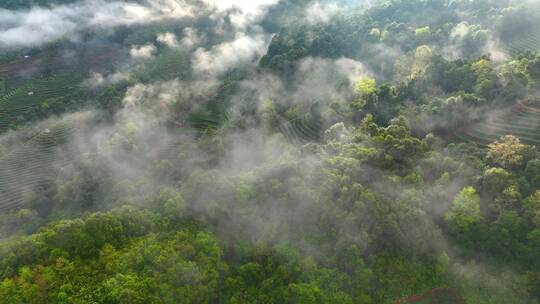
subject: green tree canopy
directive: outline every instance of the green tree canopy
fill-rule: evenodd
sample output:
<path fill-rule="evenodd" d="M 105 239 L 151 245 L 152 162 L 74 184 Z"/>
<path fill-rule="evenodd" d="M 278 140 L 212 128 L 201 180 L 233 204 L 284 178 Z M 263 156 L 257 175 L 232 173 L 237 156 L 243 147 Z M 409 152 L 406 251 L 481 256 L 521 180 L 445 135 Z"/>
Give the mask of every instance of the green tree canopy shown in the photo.
<path fill-rule="evenodd" d="M 474 187 L 466 187 L 459 193 L 453 201 L 452 204 L 445 215 L 445 220 L 451 225 L 461 230 L 469 230 L 471 226 L 481 221 L 480 206 L 480 199 Z"/>

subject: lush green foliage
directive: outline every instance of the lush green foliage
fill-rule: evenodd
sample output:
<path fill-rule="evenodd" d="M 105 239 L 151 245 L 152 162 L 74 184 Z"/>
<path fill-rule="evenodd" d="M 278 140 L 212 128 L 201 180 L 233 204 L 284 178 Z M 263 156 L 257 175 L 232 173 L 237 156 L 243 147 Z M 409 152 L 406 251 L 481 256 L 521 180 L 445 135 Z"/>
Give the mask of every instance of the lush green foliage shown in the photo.
<path fill-rule="evenodd" d="M 287 1 L 273 8 L 261 25 L 277 32 L 257 66 L 234 66 L 213 78 L 197 77 L 191 64 L 195 55 L 184 49 L 157 44 L 155 56 L 129 61 L 105 48 L 93 54 L 80 54 L 81 69 L 59 64 L 56 68 L 57 50 L 70 45 L 65 41 L 31 50 L 32 57 L 52 65 L 24 77 L 11 71 L 27 64 L 14 54 L 6 54 L 0 65 L 0 130 L 18 129 L 0 140 L 0 303 L 397 303 L 539 303 L 540 287 L 540 155 L 536 145 L 540 144 L 540 56 L 533 42 L 501 59 L 485 51 L 494 36 L 508 47 L 515 34 L 537 22 L 502 1 L 386 0 L 365 10 L 338 11 L 329 21 L 314 24 L 285 19 L 288 8 L 296 14 L 310 1 Z M 88 33 L 87 41 L 99 37 L 123 46 L 141 45 L 178 25 L 160 24 L 137 28 L 121 28 L 106 38 Z M 80 109 L 88 105 L 97 108 L 90 118 L 58 119 L 41 127 L 20 127 L 46 117 Z M 328 68 L 332 64 L 350 69 L 358 61 L 362 61 L 362 75 L 343 75 Z M 95 70 L 118 76 L 114 81 L 90 81 Z M 318 65 L 331 76 L 317 80 L 319 71 L 305 66 Z M 28 6 L 25 1 L 5 2 L 7 8 Z M 316 73 L 316 85 L 304 81 Z M 279 94 L 260 94 L 275 89 Z M 317 90 L 332 90 L 326 96 Z"/>

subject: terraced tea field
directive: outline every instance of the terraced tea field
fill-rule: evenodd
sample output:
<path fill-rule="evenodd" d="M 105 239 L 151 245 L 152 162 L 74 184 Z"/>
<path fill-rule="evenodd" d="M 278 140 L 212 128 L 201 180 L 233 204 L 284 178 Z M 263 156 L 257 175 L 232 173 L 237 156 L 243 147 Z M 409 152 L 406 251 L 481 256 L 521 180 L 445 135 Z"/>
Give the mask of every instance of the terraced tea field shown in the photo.
<path fill-rule="evenodd" d="M 0 212 L 5 212 L 23 207 L 24 202 L 33 196 L 38 194 L 41 188 L 45 188 L 51 182 L 55 180 L 59 170 L 68 160 L 62 158 L 59 148 L 71 133 L 71 124 L 63 122 L 42 130 L 21 146 L 10 152 L 6 155 L 0 158 Z"/>
<path fill-rule="evenodd" d="M 540 52 L 540 30 L 534 30 L 536 31 L 531 30 L 525 34 L 518 36 L 510 42 L 504 44 L 503 48 L 507 54 L 513 57 L 527 53 L 527 52 L 536 53 Z"/>
<path fill-rule="evenodd" d="M 190 60 L 188 55 L 181 51 L 168 49 L 161 52 L 159 55 L 140 66 L 134 72 L 136 78 L 142 80 L 149 81 L 173 79 L 175 78 L 184 79 L 189 75 L 190 71 L 189 64 Z"/>
<path fill-rule="evenodd" d="M 113 47 L 108 46 L 94 48 L 90 50 L 80 49 L 63 52 L 59 51 L 61 45 L 53 45 L 30 55 L 20 55 L 12 60 L 0 63 L 0 133 L 11 127 L 21 125 L 30 121 L 45 118 L 51 114 L 64 112 L 84 102 L 85 92 L 79 85 L 89 77 L 90 71 L 106 69 L 110 68 L 112 64 L 121 58 L 122 53 Z M 167 62 L 155 68 L 157 70 L 163 70 Z"/>
<path fill-rule="evenodd" d="M 476 123 L 458 130 L 456 133 L 457 138 L 464 141 L 474 142 L 482 146 L 489 144 L 504 135 L 513 135 L 518 137 L 524 143 L 534 145 L 540 145 L 540 108 L 525 105 L 519 101 L 513 108 L 504 111 L 497 112 Z"/>
<path fill-rule="evenodd" d="M 283 124 L 280 127 L 280 131 L 290 143 L 297 145 L 301 145 L 306 143 L 310 141 L 316 141 L 320 139 L 322 128 L 321 122 L 310 114 L 307 114 Z"/>
<path fill-rule="evenodd" d="M 85 119 L 80 116 L 75 115 L 43 124 L 40 130 L 30 137 L 26 142 L 7 151 L 5 155 L 0 157 L 0 212 L 8 212 L 27 207 L 28 202 L 36 202 L 46 189 L 55 188 L 54 184 L 70 175 L 70 169 L 84 159 L 77 146 L 72 140 L 84 138 L 92 132 Z M 185 152 L 185 143 L 199 135 L 200 130 L 184 127 L 171 131 L 169 141 L 156 141 L 156 145 L 149 146 L 148 153 L 152 153 L 156 161 L 174 161 L 182 158 Z M 91 154 L 98 150 L 98 146 L 89 143 L 87 152 Z M 104 139 L 101 144 L 108 140 Z"/>
<path fill-rule="evenodd" d="M 6 130 L 11 126 L 26 122 L 27 115 L 42 111 L 47 111 L 49 107 L 55 103 L 62 102 L 63 106 L 68 106 L 65 104 L 76 100 L 80 91 L 78 88 L 79 81 L 78 77 L 70 77 L 66 75 L 59 76 L 45 77 L 32 80 L 0 96 L 0 132 Z"/>

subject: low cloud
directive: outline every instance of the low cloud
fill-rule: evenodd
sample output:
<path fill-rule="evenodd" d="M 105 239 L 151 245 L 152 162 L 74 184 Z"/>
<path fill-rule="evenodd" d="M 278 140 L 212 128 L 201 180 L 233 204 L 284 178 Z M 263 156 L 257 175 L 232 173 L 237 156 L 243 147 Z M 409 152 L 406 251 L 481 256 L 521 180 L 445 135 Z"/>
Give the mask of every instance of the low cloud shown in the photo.
<path fill-rule="evenodd" d="M 228 14 L 231 23 L 237 31 L 245 31 L 250 26 L 260 20 L 264 15 L 269 7 L 278 3 L 281 0 L 259 0 L 255 1 L 245 0 L 203 0 L 201 1 L 209 7 L 214 8 L 214 13 L 210 16 L 215 20 L 222 19 L 224 13 Z"/>
<path fill-rule="evenodd" d="M 84 85 L 88 87 L 93 88 L 104 86 L 121 82 L 129 79 L 129 75 L 126 73 L 118 72 L 110 74 L 106 74 L 91 72 L 90 77 L 83 82 L 83 86 Z"/>
<path fill-rule="evenodd" d="M 171 47 L 175 48 L 179 46 L 178 40 L 176 35 L 173 33 L 166 32 L 168 33 L 164 33 L 158 34 L 157 39 L 158 42 L 169 47 Z"/>
<path fill-rule="evenodd" d="M 479 25 L 470 24 L 467 22 L 461 22 L 454 26 L 450 34 L 448 44 L 443 50 L 443 55 L 447 58 L 452 60 L 461 59 L 459 58 L 471 59 L 479 57 L 483 55 L 488 55 L 495 60 L 503 60 L 508 57 L 500 47 L 498 42 L 491 31 L 483 28 Z"/>
<path fill-rule="evenodd" d="M 296 73 L 297 85 L 296 91 L 293 95 L 296 103 L 309 104 L 316 102 L 342 102 L 347 98 L 342 94 L 346 93 L 338 89 L 341 82 L 347 81 L 352 84 L 361 78 L 370 75 L 369 70 L 360 62 L 347 58 L 342 58 L 335 60 L 312 57 L 308 57 L 301 62 Z M 347 93 L 349 88 L 344 88 Z"/>
<path fill-rule="evenodd" d="M 86 0 L 75 4 L 56 6 L 51 8 L 35 7 L 25 10 L 13 11 L 0 9 L 0 48 L 7 49 L 22 47 L 30 47 L 72 36 L 80 31 L 91 29 L 108 28 L 124 25 L 143 24 L 170 19 L 184 18 L 193 16 L 193 8 L 183 1 L 165 0 L 156 0 L 146 1 L 142 4 L 128 3 L 116 1 L 108 2 L 101 0 L 94 1 Z"/>
<path fill-rule="evenodd" d="M 157 51 L 157 49 L 155 45 L 151 44 L 147 44 L 147 45 L 133 47 L 130 51 L 130 55 L 134 58 L 150 58 L 150 57 L 154 56 Z"/>
<path fill-rule="evenodd" d="M 263 17 L 269 7 L 275 4 L 280 0 L 247 1 L 243 0 L 229 0 L 225 1 L 209 0 L 190 1 L 186 0 L 145 0 L 138 3 L 132 3 L 119 1 L 89 0 L 84 0 L 75 4 L 54 6 L 50 8 L 36 6 L 29 9 L 13 11 L 0 8 L 0 49 L 14 49 L 22 47 L 31 47 L 67 38 L 74 38 L 80 31 L 103 29 L 140 24 L 146 24 L 170 20 L 177 20 L 207 16 L 222 23 L 226 16 L 236 30 L 246 30 Z"/>
<path fill-rule="evenodd" d="M 322 4 L 317 2 L 308 7 L 305 13 L 305 22 L 309 25 L 314 25 L 324 23 L 328 23 L 335 15 L 339 13 L 341 9 L 338 5 L 334 3 Z"/>
<path fill-rule="evenodd" d="M 296 69 L 286 81 L 271 73 L 259 73 L 241 82 L 233 103 L 228 113 L 230 119 L 244 123 L 249 124 L 249 117 L 243 114 L 254 108 L 259 111 L 264 111 L 265 105 L 268 101 L 288 107 L 294 107 L 307 114 L 314 104 L 319 104 L 325 108 L 334 103 L 342 104 L 351 98 L 354 93 L 353 86 L 356 81 L 363 77 L 372 75 L 369 69 L 362 63 L 349 58 L 330 59 L 314 57 L 308 57 L 301 61 Z"/>
<path fill-rule="evenodd" d="M 182 46 L 186 48 L 191 49 L 196 46 L 201 44 L 204 40 L 204 38 L 196 29 L 189 27 L 184 29 L 183 34 L 184 36 L 181 41 Z"/>
<path fill-rule="evenodd" d="M 197 49 L 192 56 L 193 67 L 195 72 L 199 75 L 205 77 L 211 77 L 221 75 L 231 68 L 235 66 L 251 62 L 261 57 L 266 50 L 269 42 L 269 36 L 262 34 L 251 36 L 242 33 L 238 33 L 234 40 L 222 43 L 213 47 L 209 50 L 202 48 Z"/>
<path fill-rule="evenodd" d="M 157 107 L 163 109 L 165 109 L 176 101 L 182 92 L 183 88 L 177 80 L 171 80 L 166 82 L 146 85 L 147 84 L 137 84 L 127 89 L 125 98 L 123 100 L 124 106 L 129 109 L 135 108 L 144 109 L 153 109 Z"/>

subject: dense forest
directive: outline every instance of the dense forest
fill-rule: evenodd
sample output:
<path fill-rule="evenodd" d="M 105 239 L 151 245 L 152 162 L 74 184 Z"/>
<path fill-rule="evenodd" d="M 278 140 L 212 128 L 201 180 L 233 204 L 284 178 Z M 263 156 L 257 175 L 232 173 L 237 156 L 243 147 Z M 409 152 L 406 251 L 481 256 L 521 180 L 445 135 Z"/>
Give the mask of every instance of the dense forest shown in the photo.
<path fill-rule="evenodd" d="M 503 303 L 540 303 L 540 29 L 540 0 L 421 0 L 339 1 L 291 0 L 8 0 L 0 2 L 0 303 L 105 303 L 109 304 L 184 303 Z"/>

